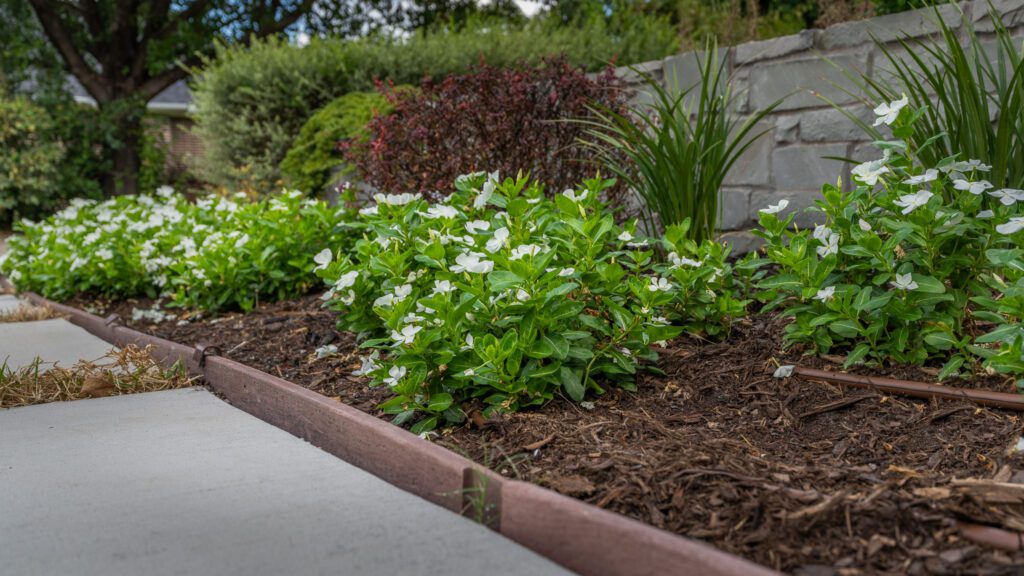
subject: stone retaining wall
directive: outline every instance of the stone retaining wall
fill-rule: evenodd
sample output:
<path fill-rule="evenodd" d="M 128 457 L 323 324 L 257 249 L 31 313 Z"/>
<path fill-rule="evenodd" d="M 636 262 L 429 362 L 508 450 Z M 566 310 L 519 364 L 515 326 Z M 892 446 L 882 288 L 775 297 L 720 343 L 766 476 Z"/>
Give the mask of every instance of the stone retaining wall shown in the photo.
<path fill-rule="evenodd" d="M 739 112 L 749 113 L 786 96 L 785 101 L 765 121 L 762 128 L 770 131 L 738 161 L 726 179 L 722 194 L 722 236 L 732 242 L 738 251 L 748 251 L 758 240 L 745 231 L 755 225 L 758 209 L 788 198 L 791 208 L 802 210 L 818 197 L 822 184 L 841 178 L 848 184 L 850 165 L 826 157 L 849 158 L 862 161 L 878 157 L 878 152 L 859 128 L 823 99 L 831 100 L 865 119 L 872 117 L 871 106 L 863 102 L 855 87 L 836 65 L 850 70 L 863 72 L 876 79 L 885 77 L 888 61 L 872 40 L 873 36 L 898 51 L 903 50 L 896 41 L 902 37 L 921 38 L 938 32 L 934 10 L 923 9 L 832 26 L 824 30 L 807 30 L 794 35 L 743 44 L 722 52 L 739 93 Z M 637 67 L 673 87 L 690 86 L 699 79 L 698 58 L 703 58 L 703 53 L 690 52 L 643 64 Z M 963 33 L 965 23 L 972 26 L 983 41 L 991 40 L 993 29 L 987 0 L 944 5 L 938 12 L 951 27 Z M 991 3 L 1015 37 L 1024 43 L 1024 0 L 1002 0 Z M 633 85 L 639 77 L 628 69 L 620 69 L 620 75 Z M 807 214 L 796 217 L 799 224 L 810 224 Z"/>

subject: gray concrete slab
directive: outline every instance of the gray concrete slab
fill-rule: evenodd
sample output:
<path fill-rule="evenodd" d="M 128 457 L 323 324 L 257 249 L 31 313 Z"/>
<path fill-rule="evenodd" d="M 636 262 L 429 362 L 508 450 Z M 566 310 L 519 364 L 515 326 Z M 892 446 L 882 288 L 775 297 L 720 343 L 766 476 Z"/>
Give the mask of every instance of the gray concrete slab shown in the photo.
<path fill-rule="evenodd" d="M 16 369 L 33 364 L 37 357 L 42 359 L 43 363 L 49 365 L 57 364 L 68 369 L 81 360 L 95 360 L 112 351 L 112 345 L 64 319 L 50 319 L 30 322 L 0 323 L 0 366 L 6 361 L 9 369 Z"/>
<path fill-rule="evenodd" d="M 478 524 L 403 491 L 221 401 L 203 389 L 186 389 L 17 408 L 0 412 L 0 572 L 8 576 L 61 574 L 94 575 L 146 574 L 289 575 L 322 574 L 364 575 L 567 574 L 563 569 Z"/>
<path fill-rule="evenodd" d="M 5 294 L 0 294 L 0 313 L 10 312 L 18 308 L 22 305 L 22 301 L 13 295 Z"/>

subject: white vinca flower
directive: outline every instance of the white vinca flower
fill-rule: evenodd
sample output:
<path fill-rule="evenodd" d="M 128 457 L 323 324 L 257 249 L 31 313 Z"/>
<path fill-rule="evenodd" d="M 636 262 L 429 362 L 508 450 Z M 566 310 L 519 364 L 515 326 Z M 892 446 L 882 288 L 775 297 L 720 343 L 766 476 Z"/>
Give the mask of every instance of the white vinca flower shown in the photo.
<path fill-rule="evenodd" d="M 352 287 L 359 276 L 359 270 L 353 270 L 344 274 L 334 283 L 334 287 L 336 290 L 340 290 Z"/>
<path fill-rule="evenodd" d="M 524 258 L 526 256 L 536 256 L 541 250 L 540 246 L 533 244 L 524 244 L 513 249 L 510 259 L 517 260 Z"/>
<path fill-rule="evenodd" d="M 577 194 L 573 189 L 567 189 L 562 192 L 562 195 L 568 198 L 574 202 L 581 202 L 587 197 L 588 191 L 584 190 Z"/>
<path fill-rule="evenodd" d="M 818 247 L 816 251 L 819 256 L 823 258 L 829 255 L 837 254 L 839 250 L 840 235 L 835 233 L 830 233 L 822 242 L 823 245 Z"/>
<path fill-rule="evenodd" d="M 996 230 L 1000 233 L 1006 235 L 1012 235 L 1024 229 L 1024 217 L 1013 217 L 1006 223 L 996 226 Z"/>
<path fill-rule="evenodd" d="M 1010 207 L 1018 202 L 1024 202 L 1024 190 L 1006 188 L 987 192 L 992 196 L 999 199 L 1002 204 Z"/>
<path fill-rule="evenodd" d="M 567 267 L 559 271 L 558 276 L 561 277 L 567 277 L 572 275 L 575 273 L 575 269 L 571 267 Z"/>
<path fill-rule="evenodd" d="M 975 159 L 971 159 L 966 161 L 958 161 L 940 169 L 945 172 L 959 172 L 961 173 L 975 171 L 987 172 L 991 170 L 991 166 L 984 164 L 979 160 Z"/>
<path fill-rule="evenodd" d="M 858 224 L 859 228 L 863 231 L 866 232 L 870 232 L 872 229 L 871 225 L 867 221 L 863 219 L 859 219 Z"/>
<path fill-rule="evenodd" d="M 648 290 L 652 292 L 663 291 L 668 291 L 672 289 L 672 285 L 667 279 L 663 278 L 650 278 L 651 284 L 647 286 Z"/>
<path fill-rule="evenodd" d="M 993 185 L 987 181 L 983 180 L 975 182 L 971 182 L 963 179 L 953 179 L 953 185 L 956 190 L 967 191 L 974 195 L 979 195 L 993 187 Z"/>
<path fill-rule="evenodd" d="M 481 231 L 490 229 L 490 223 L 486 221 L 480 220 L 475 220 L 465 223 L 465 229 L 471 234 L 475 234 Z"/>
<path fill-rule="evenodd" d="M 456 264 L 451 267 L 451 270 L 456 273 L 463 272 L 482 274 L 490 273 L 493 269 L 494 265 L 493 261 L 485 260 L 486 256 L 483 254 L 472 252 L 467 252 L 456 257 Z"/>
<path fill-rule="evenodd" d="M 875 186 L 882 175 L 891 172 L 889 168 L 886 164 L 889 160 L 887 155 L 880 159 L 863 163 L 856 166 L 851 170 L 851 175 L 865 185 L 870 186 Z"/>
<path fill-rule="evenodd" d="M 937 179 L 939 174 L 938 170 L 929 168 L 924 173 L 909 178 L 903 181 L 904 184 L 914 185 L 918 185 L 931 182 Z"/>
<path fill-rule="evenodd" d="M 392 206 L 398 206 L 408 204 L 420 198 L 419 194 L 408 193 L 394 194 L 385 194 L 379 193 L 374 195 L 374 200 L 379 204 L 384 204 Z"/>
<path fill-rule="evenodd" d="M 473 208 L 480 209 L 485 207 L 493 195 L 496 189 L 497 172 L 495 172 L 490 175 L 484 184 L 481 192 L 474 200 Z"/>
<path fill-rule="evenodd" d="M 402 327 L 401 331 L 396 330 L 392 330 L 391 334 L 391 338 L 396 341 L 397 344 L 403 344 L 408 345 L 414 343 L 417 333 L 421 331 L 422 327 L 410 324 Z"/>
<path fill-rule="evenodd" d="M 933 195 L 930 191 L 922 189 L 915 193 L 902 196 L 893 203 L 903 208 L 902 214 L 906 215 L 918 208 L 926 205 Z"/>
<path fill-rule="evenodd" d="M 893 287 L 899 290 L 913 290 L 918 288 L 918 284 L 913 279 L 911 273 L 903 274 L 896 273 L 894 281 L 890 283 Z"/>
<path fill-rule="evenodd" d="M 434 280 L 434 289 L 432 294 L 443 294 L 452 292 L 455 289 L 451 282 L 447 280 Z"/>
<path fill-rule="evenodd" d="M 671 268 L 678 268 L 685 265 L 691 267 L 698 268 L 702 266 L 702 262 L 685 257 L 681 257 L 675 251 L 668 253 L 667 258 L 671 264 Z"/>
<path fill-rule="evenodd" d="M 363 216 L 373 216 L 378 215 L 379 211 L 378 207 L 375 203 L 375 205 L 363 208 L 359 210 L 359 214 Z"/>
<path fill-rule="evenodd" d="M 813 238 L 814 238 L 820 242 L 825 242 L 832 233 L 831 228 L 823 225 L 816 225 L 814 230 L 812 233 Z"/>
<path fill-rule="evenodd" d="M 780 212 L 788 206 L 789 202 L 787 199 L 783 199 L 779 201 L 779 203 L 774 205 L 770 205 L 766 208 L 759 209 L 759 212 L 765 214 L 775 214 Z"/>
<path fill-rule="evenodd" d="M 989 219 L 994 217 L 995 215 L 994 211 L 990 210 L 984 210 L 977 213 L 977 218 L 982 219 Z"/>
<path fill-rule="evenodd" d="M 517 300 L 524 302 L 530 300 L 530 294 L 525 289 L 519 288 L 516 293 Z"/>
<path fill-rule="evenodd" d="M 634 238 L 633 234 L 629 230 L 625 230 L 618 235 L 617 239 L 622 242 L 631 242 Z"/>
<path fill-rule="evenodd" d="M 103 260 L 109 260 L 113 258 L 113 254 L 111 250 L 107 249 L 100 249 L 95 252 L 97 257 Z"/>
<path fill-rule="evenodd" d="M 332 261 L 333 257 L 331 249 L 325 248 L 314 256 L 314 261 L 317 265 L 314 269 L 314 271 L 324 270 Z"/>
<path fill-rule="evenodd" d="M 874 112 L 878 117 L 873 124 L 877 127 L 883 124 L 890 125 L 897 119 L 901 110 L 909 104 L 909 99 L 904 93 L 900 99 L 887 103 L 881 104 L 874 109 Z"/>
<path fill-rule="evenodd" d="M 835 291 L 836 290 L 835 286 L 830 286 L 818 290 L 816 294 L 813 299 L 818 300 L 822 302 L 827 302 L 831 301 L 834 297 Z"/>
<path fill-rule="evenodd" d="M 458 210 L 450 206 L 439 204 L 435 204 L 430 206 L 424 216 L 430 219 L 444 218 L 448 219 L 457 217 L 461 214 Z"/>
<path fill-rule="evenodd" d="M 485 248 L 488 252 L 493 253 L 500 249 L 505 243 L 509 236 L 509 230 L 505 227 L 495 230 L 492 238 L 487 241 L 485 245 Z"/>
<path fill-rule="evenodd" d="M 407 373 L 406 367 L 402 366 L 392 366 L 389 370 L 388 377 L 384 378 L 383 382 L 390 387 L 396 386 Z"/>

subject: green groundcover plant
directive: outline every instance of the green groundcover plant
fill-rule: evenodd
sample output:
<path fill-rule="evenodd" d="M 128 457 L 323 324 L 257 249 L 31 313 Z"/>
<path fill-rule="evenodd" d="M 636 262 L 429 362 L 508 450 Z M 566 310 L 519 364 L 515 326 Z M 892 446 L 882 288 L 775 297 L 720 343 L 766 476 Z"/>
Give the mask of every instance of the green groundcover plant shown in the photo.
<path fill-rule="evenodd" d="M 364 235 L 350 251 L 325 248 L 316 258 L 319 273 L 331 288 L 325 296 L 340 313 L 340 326 L 368 337 L 363 345 L 374 349 L 357 372 L 391 388 L 396 396 L 383 406 L 401 424 L 422 416 L 412 428 L 416 433 L 463 420 L 462 402 L 481 402 L 486 412 L 509 411 L 547 401 L 558 392 L 580 402 L 589 390 L 600 393 L 608 382 L 631 390 L 640 361 L 657 357 L 651 346 L 674 337 L 684 331 L 719 333 L 733 316 L 742 315 L 745 303 L 734 297 L 727 249 L 710 241 L 700 245 L 685 239 L 686 229 L 674 228 L 658 243 L 635 237 L 635 221 L 620 228 L 599 197 L 614 182 L 597 178 L 546 199 L 541 187 L 522 177 L 500 180 L 496 174 L 477 173 L 456 179 L 454 193 L 431 206 L 419 194 L 379 194 L 374 205 L 362 209 L 357 223 Z M 665 264 L 655 264 L 655 247 L 668 252 Z"/>
<path fill-rule="evenodd" d="M 59 299 L 85 292 L 110 296 L 167 296 L 177 305 L 212 311 L 236 307 L 247 311 L 263 299 L 280 299 L 306 292 L 317 280 L 310 260 L 316 248 L 332 238 L 345 214 L 319 201 L 305 199 L 296 191 L 258 202 L 214 196 L 191 202 L 165 186 L 155 195 L 121 196 L 102 202 L 75 199 L 70 206 L 41 222 L 23 220 L 14 227 L 18 234 L 9 239 L 10 251 L 0 261 L 0 270 L 21 288 Z"/>
<path fill-rule="evenodd" d="M 862 362 L 941 363 L 940 379 L 979 368 L 1024 375 L 1022 318 L 1024 314 L 1024 217 L 1021 210 L 1024 190 L 997 187 L 989 182 L 993 168 L 975 159 L 950 156 L 923 168 L 912 159 L 923 157 L 913 144 L 923 138 L 914 132 L 927 109 L 911 109 L 906 97 L 876 107 L 877 126 L 891 126 L 895 140 L 878 142 L 884 156 L 852 169 L 853 191 L 843 191 L 840 186 L 825 185 L 822 198 L 812 210 L 822 215 L 824 223 L 811 230 L 792 230 L 793 213 L 786 214 L 786 202 L 760 210 L 767 260 L 779 266 L 779 273 L 762 281 L 769 309 L 780 308 L 795 321 L 786 328 L 786 339 L 824 353 L 836 348 L 847 353 L 847 365 Z"/>

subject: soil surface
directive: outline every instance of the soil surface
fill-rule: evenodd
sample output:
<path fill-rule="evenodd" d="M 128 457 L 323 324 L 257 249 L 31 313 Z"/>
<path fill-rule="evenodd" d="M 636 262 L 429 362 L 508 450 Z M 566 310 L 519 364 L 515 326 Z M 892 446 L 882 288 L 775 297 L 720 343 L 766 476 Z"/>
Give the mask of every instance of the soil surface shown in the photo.
<path fill-rule="evenodd" d="M 635 394 L 615 389 L 583 406 L 559 399 L 541 408 L 485 421 L 470 406 L 464 407 L 472 416 L 466 426 L 444 430 L 433 440 L 509 476 L 524 479 L 681 535 L 703 539 L 722 549 L 777 569 L 801 575 L 852 574 L 1024 574 L 1024 552 L 1001 551 L 965 540 L 956 523 L 969 522 L 1024 532 L 1024 453 L 1014 450 L 1022 431 L 1022 416 L 1016 412 L 982 408 L 960 401 L 931 402 L 771 375 L 778 364 L 794 364 L 839 370 L 829 359 L 799 357 L 799 351 L 781 352 L 782 319 L 759 314 L 736 325 L 730 337 L 720 344 L 682 337 L 663 350 L 659 366 L 665 375 L 642 374 Z M 133 309 L 151 307 L 151 301 L 75 303 L 99 314 L 118 312 L 134 327 L 184 344 L 213 343 L 227 356 L 384 418 L 376 406 L 389 396 L 385 388 L 367 388 L 365 380 L 349 375 L 360 365 L 355 337 L 335 330 L 333 312 L 322 310 L 317 296 L 265 306 L 249 314 L 231 314 L 209 319 L 131 320 Z M 855 372 L 926 381 L 934 381 L 934 370 L 908 367 L 860 369 Z M 1012 380 L 988 376 L 956 385 L 1012 391 Z M 316 360 L 315 349 L 330 343 L 338 347 L 337 355 Z"/>

